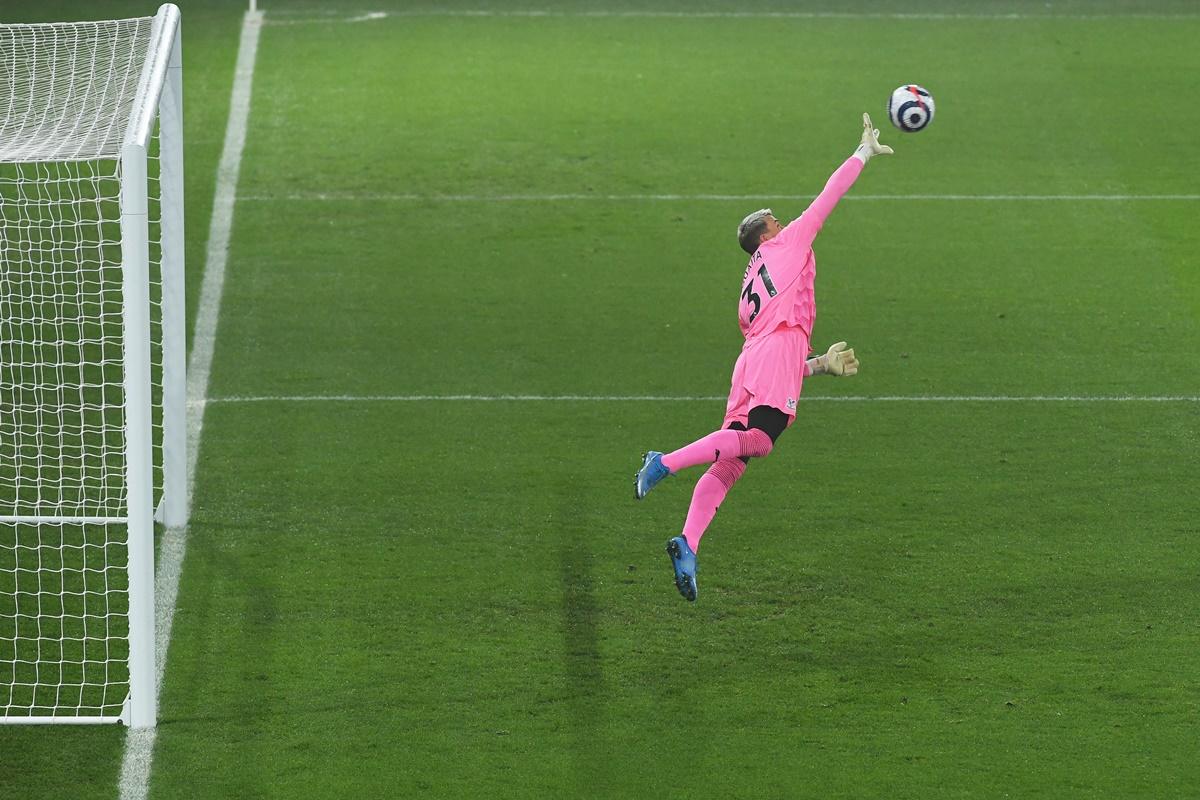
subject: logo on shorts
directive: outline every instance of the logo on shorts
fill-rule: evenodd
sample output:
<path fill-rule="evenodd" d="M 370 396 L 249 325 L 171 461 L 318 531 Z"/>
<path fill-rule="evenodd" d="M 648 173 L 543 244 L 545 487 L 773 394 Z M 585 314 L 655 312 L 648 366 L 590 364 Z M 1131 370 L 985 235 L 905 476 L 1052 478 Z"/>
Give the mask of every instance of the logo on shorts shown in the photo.
<path fill-rule="evenodd" d="M 796 410 L 796 400 L 789 397 L 786 402 L 787 409 L 792 410 Z"/>

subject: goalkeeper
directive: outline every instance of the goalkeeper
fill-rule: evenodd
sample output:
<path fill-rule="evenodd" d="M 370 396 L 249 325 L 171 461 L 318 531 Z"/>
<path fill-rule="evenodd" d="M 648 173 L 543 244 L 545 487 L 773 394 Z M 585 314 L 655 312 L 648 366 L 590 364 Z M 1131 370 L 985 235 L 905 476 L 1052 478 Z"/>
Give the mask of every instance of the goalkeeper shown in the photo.
<path fill-rule="evenodd" d="M 746 341 L 734 367 L 723 428 L 670 453 L 648 452 L 635 478 L 635 497 L 640 500 L 662 479 L 688 467 L 711 464 L 696 485 L 682 533 L 666 544 L 673 564 L 677 589 L 688 601 L 697 599 L 696 569 L 699 542 L 725 496 L 745 470 L 750 458 L 768 456 L 781 433 L 793 422 L 804 376 L 820 374 L 855 375 L 859 362 L 844 341 L 833 344 L 824 355 L 806 359 L 815 315 L 814 281 L 816 264 L 811 244 L 838 201 L 847 192 L 872 156 L 894 152 L 878 142 L 879 131 L 873 128 L 868 114 L 863 115 L 864 131 L 858 148 L 833 174 L 822 191 L 800 217 L 783 227 L 769 208 L 750 213 L 738 227 L 738 243 L 751 257 L 744 276 L 738 309 L 739 323 Z"/>

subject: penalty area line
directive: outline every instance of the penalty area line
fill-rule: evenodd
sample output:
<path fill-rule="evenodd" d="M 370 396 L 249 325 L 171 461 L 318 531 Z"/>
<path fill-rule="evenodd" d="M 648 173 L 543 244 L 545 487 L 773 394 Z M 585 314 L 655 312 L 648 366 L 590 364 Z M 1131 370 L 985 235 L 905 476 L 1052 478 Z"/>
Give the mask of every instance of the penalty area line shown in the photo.
<path fill-rule="evenodd" d="M 809 194 L 778 194 L 767 192 L 756 194 L 608 194 L 586 193 L 494 194 L 349 193 L 298 192 L 283 194 L 246 194 L 237 199 L 247 202 L 464 202 L 497 203 L 598 201 L 615 202 L 745 201 L 782 200 L 811 200 L 816 196 Z M 941 194 L 863 195 L 847 194 L 840 202 L 934 201 L 1013 202 L 1093 201 L 1103 202 L 1167 201 L 1186 202 L 1200 201 L 1200 194 L 1067 194 L 1045 195 L 993 194 Z"/>
<path fill-rule="evenodd" d="M 200 299 L 196 318 L 192 350 L 187 367 L 186 395 L 189 409 L 187 431 L 187 504 L 190 514 L 203 421 L 203 415 L 212 361 L 239 175 L 246 135 L 254 67 L 263 18 L 262 12 L 248 11 L 243 18 L 226 132 L 217 178 Z M 159 550 L 155 580 L 155 619 L 156 695 L 161 693 L 181 571 L 187 546 L 187 531 L 185 527 L 165 529 Z M 128 730 L 118 787 L 120 800 L 144 800 L 147 796 L 157 732 L 156 728 Z"/>
<path fill-rule="evenodd" d="M 991 21 L 1066 20 L 1191 20 L 1199 18 L 1196 14 L 1139 12 L 1120 14 L 1084 14 L 1052 13 L 1038 14 L 1004 13 L 872 12 L 801 11 L 698 11 L 593 9 L 575 10 L 532 9 L 431 9 L 379 10 L 352 10 L 312 9 L 274 12 L 270 25 L 339 24 L 359 24 L 391 19 L 420 17 L 553 19 L 558 18 L 675 19 L 852 20 L 941 21 L 966 20 Z"/>
<path fill-rule="evenodd" d="M 417 402 L 714 402 L 727 400 L 725 395 L 476 395 L 258 395 L 208 398 L 202 404 L 307 403 L 394 403 Z M 1200 403 L 1200 395 L 1171 395 L 1155 396 L 1133 395 L 1026 395 L 880 395 L 876 396 L 859 395 L 855 396 L 811 396 L 802 398 L 802 402 L 869 403 L 873 402 L 896 403 L 914 402 L 919 403 L 1136 403 Z"/>

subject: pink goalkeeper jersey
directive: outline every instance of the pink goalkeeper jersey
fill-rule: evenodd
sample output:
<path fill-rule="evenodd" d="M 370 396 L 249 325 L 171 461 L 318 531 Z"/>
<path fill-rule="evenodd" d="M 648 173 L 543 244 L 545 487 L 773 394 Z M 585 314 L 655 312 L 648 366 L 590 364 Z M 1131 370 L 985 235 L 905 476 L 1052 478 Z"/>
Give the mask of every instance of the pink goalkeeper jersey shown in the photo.
<path fill-rule="evenodd" d="M 828 216 L 862 171 L 864 163 L 852 155 L 834 172 L 821 193 L 800 216 L 789 224 L 776 236 L 762 244 L 752 257 L 745 272 L 739 306 L 739 324 L 747 342 L 784 326 L 799 327 L 810 337 L 815 319 L 815 258 L 811 245 Z"/>

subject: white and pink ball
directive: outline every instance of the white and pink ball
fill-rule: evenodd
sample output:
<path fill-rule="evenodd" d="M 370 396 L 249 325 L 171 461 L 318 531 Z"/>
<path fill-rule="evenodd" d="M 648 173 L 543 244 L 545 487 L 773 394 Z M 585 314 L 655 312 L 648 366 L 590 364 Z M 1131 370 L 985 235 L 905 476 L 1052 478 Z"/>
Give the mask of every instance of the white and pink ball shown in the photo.
<path fill-rule="evenodd" d="M 924 129 L 933 120 L 935 109 L 934 99 L 928 91 L 919 85 L 909 84 L 900 87 L 893 91 L 888 101 L 888 116 L 894 126 L 904 132 L 916 132 Z"/>

